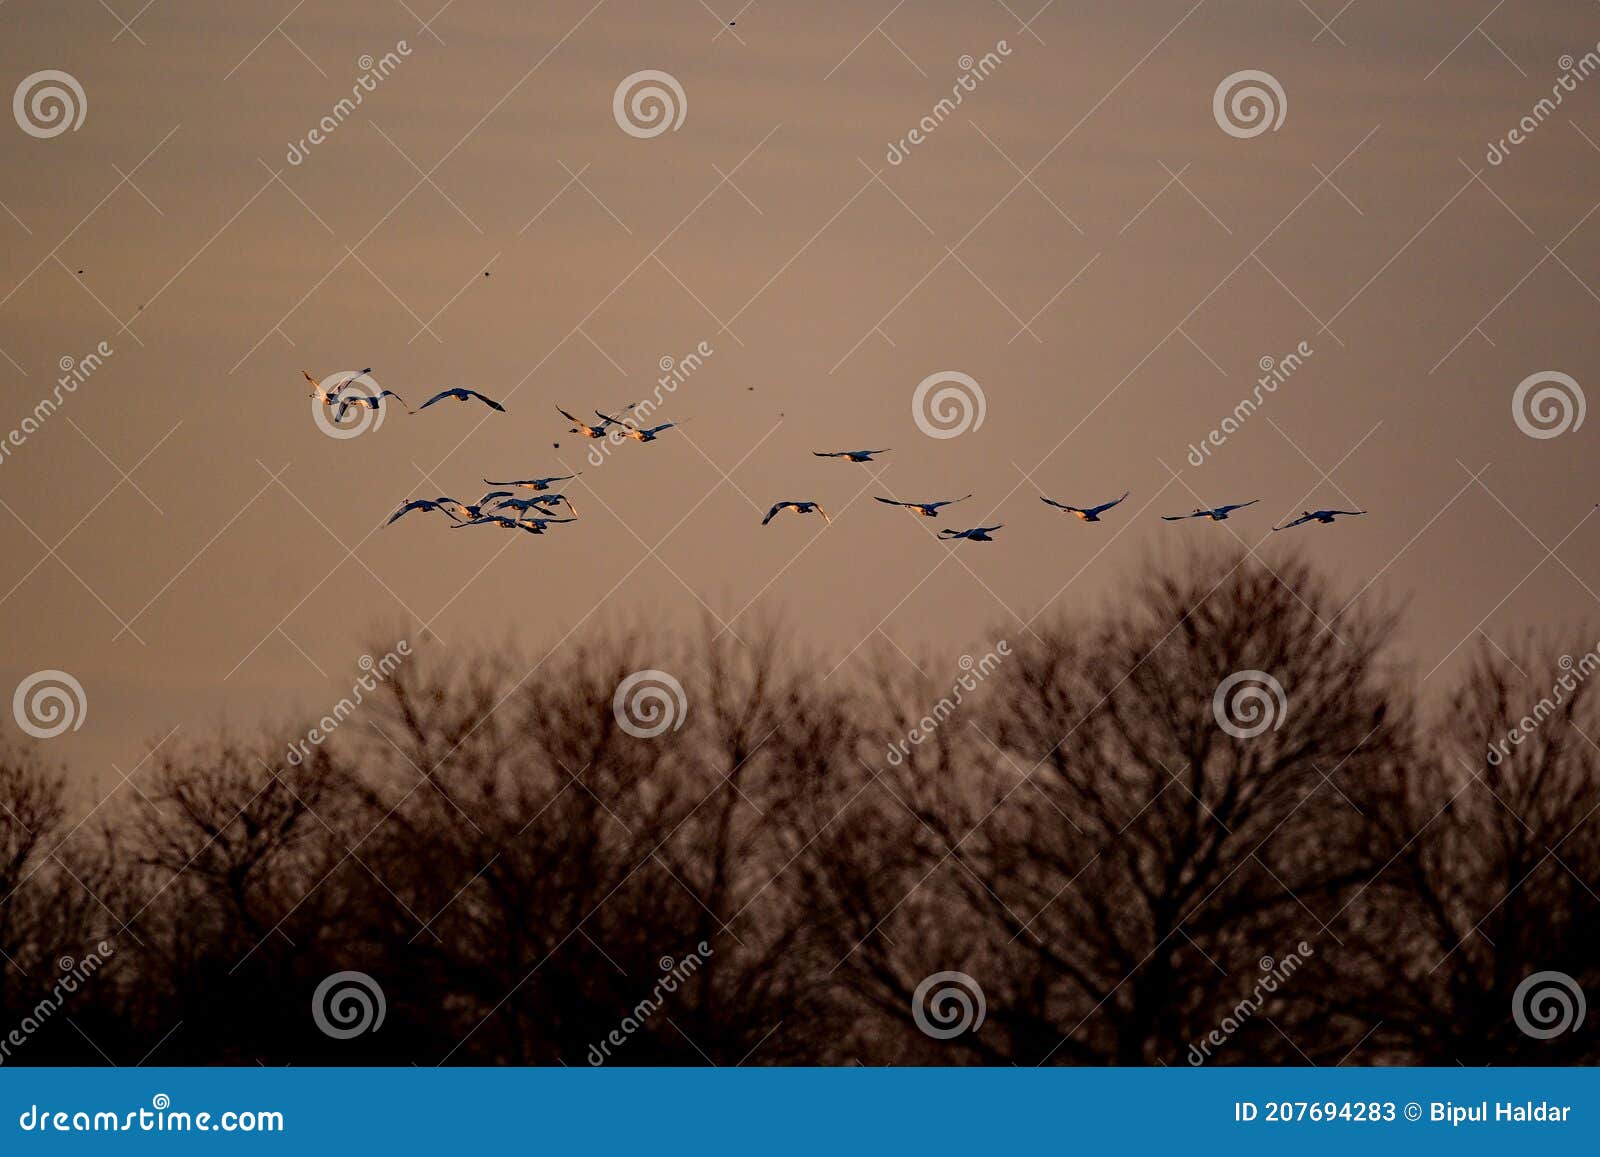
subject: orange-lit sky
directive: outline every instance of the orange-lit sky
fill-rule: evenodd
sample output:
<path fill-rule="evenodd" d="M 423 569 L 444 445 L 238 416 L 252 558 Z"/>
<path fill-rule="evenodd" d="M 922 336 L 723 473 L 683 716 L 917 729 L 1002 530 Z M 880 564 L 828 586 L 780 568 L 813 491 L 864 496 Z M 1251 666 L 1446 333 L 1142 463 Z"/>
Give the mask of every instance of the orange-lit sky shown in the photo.
<path fill-rule="evenodd" d="M 434 632 L 449 649 L 517 637 L 534 655 L 605 622 L 782 616 L 837 660 L 865 639 L 951 654 L 1025 629 L 1031 616 L 1106 598 L 1163 547 L 1204 539 L 1307 551 L 1350 588 L 1410 598 L 1405 653 L 1436 687 L 1475 643 L 1597 617 L 1596 419 L 1550 439 L 1526 436 L 1512 419 L 1513 390 L 1542 370 L 1595 384 L 1600 293 L 1600 78 L 1581 80 L 1498 165 L 1485 156 L 1600 38 L 1594 3 L 1415 4 L 1292 2 L 785 4 L 384 0 L 237 5 L 11 0 L 0 8 L 0 68 L 8 93 L 45 68 L 74 76 L 86 100 L 82 126 L 47 138 L 0 126 L 0 433 L 18 428 L 72 360 L 108 343 L 106 362 L 0 461 L 0 691 L 42 668 L 71 671 L 89 699 L 83 728 L 45 747 L 105 788 L 161 737 L 318 714 L 349 687 L 373 629 Z M 379 529 L 407 497 L 479 494 L 481 478 L 568 471 L 581 520 L 538 539 L 418 515 Z M 345 441 L 318 430 L 301 376 L 367 367 L 414 405 L 442 385 L 467 384 L 505 402 L 508 413 L 444 404 Z M 650 394 L 662 360 L 704 344 L 714 351 L 657 413 L 682 427 L 591 464 L 553 407 L 586 413 Z M 984 424 L 947 440 L 920 433 L 910 406 L 917 383 L 940 370 L 970 374 L 985 396 Z M 685 93 L 682 125 L 647 139 L 624 133 L 612 112 L 618 83 L 646 68 L 670 73 Z M 1249 138 L 1224 133 L 1212 111 L 1218 84 L 1246 68 L 1271 73 L 1286 97 L 1282 125 Z M 1254 387 L 1260 362 L 1304 343 L 1313 354 L 1198 468 L 1188 454 Z M 1000 41 L 1008 53 L 898 165 L 885 155 Z M 400 61 L 297 165 L 287 155 L 387 52 Z M 872 494 L 929 498 L 977 496 L 931 523 L 875 504 Z M 1271 535 L 1272 523 L 1309 507 L 1360 504 L 1370 516 Z M 1100 526 L 1083 526 L 1037 501 L 1097 502 L 1133 492 Z M 1258 497 L 1228 523 L 1162 523 L 1155 515 Z M 811 450 L 891 446 L 877 469 L 814 458 Z M 944 545 L 934 530 L 1003 521 L 995 543 Z M 760 518 L 783 498 L 820 499 L 834 518 Z"/>

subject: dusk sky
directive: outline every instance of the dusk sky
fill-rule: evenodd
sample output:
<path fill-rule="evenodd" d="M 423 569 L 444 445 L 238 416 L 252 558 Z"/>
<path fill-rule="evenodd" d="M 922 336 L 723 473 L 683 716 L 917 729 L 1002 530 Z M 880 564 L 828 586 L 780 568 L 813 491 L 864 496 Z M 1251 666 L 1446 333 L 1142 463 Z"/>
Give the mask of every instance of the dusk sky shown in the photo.
<path fill-rule="evenodd" d="M 53 135 L 0 130 L 0 441 L 0 605 L 5 695 L 33 671 L 63 669 L 85 687 L 87 718 L 48 749 L 100 795 L 163 737 L 317 717 L 348 690 L 372 641 L 432 634 L 449 650 L 516 639 L 532 660 L 588 631 L 712 614 L 733 631 L 775 615 L 845 673 L 885 645 L 943 664 L 1122 589 L 1152 560 L 1202 542 L 1253 548 L 1267 564 L 1298 549 L 1365 598 L 1409 601 L 1402 646 L 1426 694 L 1476 646 L 1600 617 L 1595 432 L 1576 410 L 1600 368 L 1600 84 L 1595 3 L 1143 2 L 1100 13 L 1062 2 L 811 4 L 379 0 L 224 9 L 190 0 L 0 5 L 0 63 L 8 92 L 53 69 L 81 86 L 82 124 Z M 573 472 L 578 521 L 538 538 L 390 513 L 409 497 L 478 497 L 482 480 Z M 441 404 L 346 440 L 325 435 L 301 378 L 364 368 L 414 406 L 445 385 L 477 388 L 507 408 Z M 554 407 L 585 416 L 652 395 L 665 358 L 678 358 L 711 350 L 651 419 L 681 424 L 653 443 L 615 446 L 597 467 Z M 928 437 L 912 414 L 917 384 L 942 371 L 969 375 L 983 396 L 983 422 L 953 437 Z M 680 124 L 650 137 L 626 132 L 612 110 L 619 84 L 644 69 L 670 74 L 682 91 Z M 1212 107 L 1224 79 L 1247 69 L 1270 74 L 1283 92 L 1277 128 L 1228 133 Z M 1530 437 L 1513 413 L 1519 382 L 1558 372 L 1572 415 Z M 1312 352 L 1198 467 L 1190 452 L 1255 392 L 1261 361 Z M 22 428 L 63 371 L 104 344 L 112 352 L 42 421 Z M 1130 490 L 1129 501 L 1089 526 L 1039 502 L 1100 503 Z M 1156 516 L 1257 498 L 1227 522 L 1164 523 Z M 975 498 L 927 521 L 871 500 L 958 498 Z M 1272 525 L 1319 506 L 1371 514 L 1272 534 Z M 760 525 L 778 499 L 820 500 L 833 522 L 787 514 Z M 872 467 L 813 457 L 813 450 L 891 447 Z M 994 543 L 938 542 L 937 530 L 999 523 Z M 388 53 L 392 63 L 348 116 L 334 110 Z M 891 162 L 888 153 L 928 116 L 935 127 Z M 1488 159 L 1525 117 L 1535 127 Z"/>

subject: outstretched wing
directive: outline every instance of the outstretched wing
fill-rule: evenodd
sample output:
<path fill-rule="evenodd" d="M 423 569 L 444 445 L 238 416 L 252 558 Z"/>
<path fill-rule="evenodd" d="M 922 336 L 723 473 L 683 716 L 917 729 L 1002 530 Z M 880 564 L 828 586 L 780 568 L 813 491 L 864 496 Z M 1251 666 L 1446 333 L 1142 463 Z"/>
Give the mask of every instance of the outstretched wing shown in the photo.
<path fill-rule="evenodd" d="M 422 404 L 418 409 L 419 411 L 425 409 L 439 401 L 454 396 L 455 391 L 452 389 L 446 389 L 437 393 Z"/>
<path fill-rule="evenodd" d="M 782 501 L 774 504 L 770 509 L 762 522 L 763 526 L 770 522 L 776 515 L 785 509 L 790 508 L 797 504 L 789 501 Z"/>
<path fill-rule="evenodd" d="M 1260 501 L 1258 499 L 1252 499 L 1247 502 L 1236 504 L 1229 504 L 1216 508 L 1221 512 L 1228 513 L 1238 509 L 1241 509 Z"/>
<path fill-rule="evenodd" d="M 505 407 L 500 403 L 475 390 L 468 389 L 464 392 L 470 396 L 478 399 L 496 411 L 501 412 L 505 412 Z"/>
<path fill-rule="evenodd" d="M 1311 520 L 1312 515 L 1306 514 L 1287 523 L 1281 526 L 1273 526 L 1273 531 L 1285 530 L 1294 527 Z"/>
<path fill-rule="evenodd" d="M 876 501 L 881 503 L 903 507 L 917 507 L 921 505 L 917 503 L 902 501 L 884 497 L 874 496 Z"/>
<path fill-rule="evenodd" d="M 1163 520 L 1172 521 L 1184 520 L 1199 516 L 1205 512 L 1198 512 L 1176 516 L 1160 516 Z"/>
<path fill-rule="evenodd" d="M 952 500 L 943 500 L 926 504 L 927 507 L 936 511 L 941 508 L 961 502 L 971 498 L 974 495 L 969 494 L 960 498 Z"/>
<path fill-rule="evenodd" d="M 411 511 L 419 509 L 425 510 L 433 508 L 437 505 L 427 500 L 412 500 L 402 505 L 387 521 L 385 525 L 389 525 Z"/>
<path fill-rule="evenodd" d="M 1089 513 L 1099 514 L 1119 504 L 1128 497 L 1131 491 L 1125 491 L 1124 495 L 1115 500 L 1110 501 L 1092 508 Z"/>
<path fill-rule="evenodd" d="M 846 451 L 839 451 L 835 452 L 813 452 L 815 456 L 827 458 L 836 458 L 848 456 L 850 452 Z"/>
<path fill-rule="evenodd" d="M 570 421 L 577 425 L 584 425 L 579 420 L 559 406 L 555 406 L 560 414 L 561 414 Z"/>
<path fill-rule="evenodd" d="M 1363 510 L 1331 510 L 1327 512 L 1336 515 L 1363 515 L 1369 513 Z"/>
<path fill-rule="evenodd" d="M 1070 512 L 1080 512 L 1080 508 L 1054 500 L 1048 497 L 1041 496 L 1041 501 L 1054 507 Z"/>

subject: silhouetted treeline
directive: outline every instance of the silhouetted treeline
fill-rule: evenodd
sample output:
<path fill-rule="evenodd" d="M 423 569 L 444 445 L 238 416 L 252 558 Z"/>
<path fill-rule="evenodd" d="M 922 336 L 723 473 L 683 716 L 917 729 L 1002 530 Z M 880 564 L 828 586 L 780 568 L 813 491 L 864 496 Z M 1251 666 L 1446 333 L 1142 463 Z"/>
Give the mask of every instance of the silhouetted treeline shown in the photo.
<path fill-rule="evenodd" d="M 1600 661 L 1593 632 L 1482 648 L 1452 689 L 1421 680 L 1393 650 L 1398 617 L 1373 594 L 1337 590 L 1307 564 L 1210 557 L 1160 571 L 1107 609 L 1004 624 L 960 660 L 864 649 L 839 667 L 774 630 L 580 634 L 546 656 L 459 654 L 415 640 L 307 742 L 307 721 L 159 752 L 108 803 L 81 819 L 41 743 L 0 753 L 0 1054 L 5 1064 L 1109 1064 L 1564 1063 L 1600 1061 L 1595 1022 L 1561 1025 L 1576 990 L 1600 1001 L 1600 699 L 1587 683 Z M 381 987 L 385 1018 L 375 1030 L 329 1034 L 362 1010 L 312 1008 L 319 984 L 350 970 Z M 642 727 L 617 689 L 638 671 L 668 672 L 683 688 L 646 704 Z M 923 983 L 939 972 L 962 973 L 981 991 L 981 1027 L 966 981 Z"/>

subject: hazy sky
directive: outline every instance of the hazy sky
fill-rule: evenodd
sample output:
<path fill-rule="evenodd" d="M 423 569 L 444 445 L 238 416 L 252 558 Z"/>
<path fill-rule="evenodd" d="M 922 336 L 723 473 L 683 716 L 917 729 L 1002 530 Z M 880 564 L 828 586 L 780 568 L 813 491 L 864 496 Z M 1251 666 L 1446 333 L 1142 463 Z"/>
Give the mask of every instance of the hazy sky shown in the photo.
<path fill-rule="evenodd" d="M 535 654 L 609 620 L 781 615 L 837 658 L 877 631 L 913 654 L 986 647 L 1032 618 L 1114 594 L 1157 550 L 1201 539 L 1308 552 L 1348 585 L 1411 598 L 1405 648 L 1431 687 L 1448 676 L 1479 632 L 1502 644 L 1525 629 L 1600 618 L 1595 419 L 1552 438 L 1529 437 L 1512 418 L 1517 384 L 1548 370 L 1594 386 L 1600 279 L 1600 76 L 1576 81 L 1548 116 L 1533 108 L 1600 38 L 1595 3 L 1051 3 L 783 3 L 419 0 L 221 6 L 181 0 L 11 0 L 0 7 L 0 66 L 9 93 L 42 69 L 68 72 L 84 93 L 82 125 L 49 137 L 0 130 L 0 438 L 55 392 L 60 363 L 107 345 L 111 356 L 0 461 L 0 692 L 41 668 L 70 671 L 87 692 L 85 726 L 45 746 L 106 788 L 161 736 L 320 713 L 348 689 L 372 631 L 433 631 L 451 649 L 516 636 Z M 407 497 L 479 494 L 481 478 L 568 471 L 582 520 L 539 539 L 417 516 L 377 529 Z M 443 404 L 346 441 L 318 429 L 301 376 L 367 367 L 414 405 L 444 384 L 479 387 L 509 411 Z M 652 445 L 622 445 L 595 468 L 553 407 L 585 413 L 650 395 L 663 360 L 704 344 L 714 351 L 653 419 L 684 423 Z M 941 370 L 970 374 L 985 400 L 984 423 L 954 438 L 926 437 L 912 418 L 916 385 Z M 618 84 L 643 69 L 669 73 L 683 90 L 681 125 L 649 138 L 625 133 L 612 112 Z M 1281 125 L 1251 137 L 1225 133 L 1212 110 L 1218 85 L 1242 69 L 1268 72 L 1283 90 Z M 1200 467 L 1187 460 L 1276 359 L 1306 343 L 1313 353 Z M 926 499 L 977 495 L 934 522 L 872 503 L 873 493 Z M 1286 513 L 1354 503 L 1369 517 L 1269 534 Z M 1102 525 L 1083 526 L 1038 501 L 1095 502 L 1133 493 Z M 1155 515 L 1258 497 L 1229 523 L 1162 523 Z M 974 57 L 999 59 L 947 117 L 935 111 Z M 890 446 L 881 477 L 811 450 Z M 995 543 L 943 545 L 936 529 L 1004 522 Z M 761 527 L 769 503 L 818 498 L 835 521 L 785 515 Z M 386 52 L 397 61 L 347 116 L 334 110 Z M 1528 115 L 1542 119 L 1493 166 L 1485 152 Z M 938 126 L 895 165 L 885 153 L 929 115 Z M 290 162 L 289 151 L 330 115 L 337 127 Z"/>

